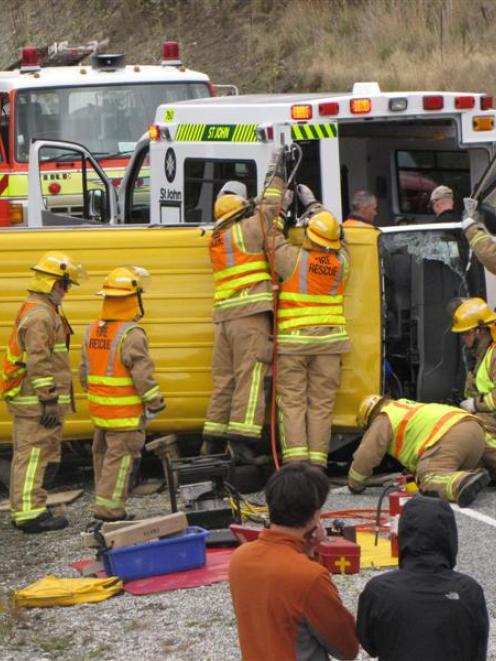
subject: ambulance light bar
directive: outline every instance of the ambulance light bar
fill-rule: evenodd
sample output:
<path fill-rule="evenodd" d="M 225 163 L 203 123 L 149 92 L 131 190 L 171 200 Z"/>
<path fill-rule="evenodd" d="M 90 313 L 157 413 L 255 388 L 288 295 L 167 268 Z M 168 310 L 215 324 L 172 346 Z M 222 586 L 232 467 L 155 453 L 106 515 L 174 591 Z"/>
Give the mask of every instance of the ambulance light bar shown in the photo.
<path fill-rule="evenodd" d="M 423 97 L 423 109 L 431 111 L 443 109 L 444 105 L 444 99 L 442 95 L 429 95 Z"/>
<path fill-rule="evenodd" d="M 480 99 L 481 110 L 488 110 L 493 108 L 493 97 L 489 95 L 482 95 Z"/>
<path fill-rule="evenodd" d="M 358 98 L 350 100 L 350 112 L 354 114 L 366 114 L 370 112 L 372 108 L 372 104 L 371 99 L 367 98 Z"/>
<path fill-rule="evenodd" d="M 388 106 L 390 111 L 397 112 L 403 111 L 407 109 L 408 103 L 407 98 L 403 97 L 393 98 L 389 99 Z"/>
<path fill-rule="evenodd" d="M 494 116 L 486 116 L 474 117 L 472 122 L 474 131 L 489 131 L 494 129 Z"/>
<path fill-rule="evenodd" d="M 274 137 L 274 130 L 273 126 L 260 126 L 255 129 L 257 138 L 260 142 L 264 142 L 273 141 Z"/>
<path fill-rule="evenodd" d="M 319 115 L 324 116 L 336 115 L 339 114 L 339 102 L 324 102 L 319 104 Z"/>
<path fill-rule="evenodd" d="M 291 105 L 291 119 L 296 120 L 307 120 L 312 119 L 312 106 L 307 104 L 303 105 Z"/>
<path fill-rule="evenodd" d="M 37 71 L 41 70 L 41 62 L 39 52 L 37 48 L 33 47 L 24 47 L 22 50 L 22 56 L 21 65 L 20 69 L 21 73 L 25 73 Z"/>
<path fill-rule="evenodd" d="M 459 110 L 466 109 L 473 109 L 475 106 L 475 98 L 472 96 L 456 96 L 454 100 L 455 109 Z"/>

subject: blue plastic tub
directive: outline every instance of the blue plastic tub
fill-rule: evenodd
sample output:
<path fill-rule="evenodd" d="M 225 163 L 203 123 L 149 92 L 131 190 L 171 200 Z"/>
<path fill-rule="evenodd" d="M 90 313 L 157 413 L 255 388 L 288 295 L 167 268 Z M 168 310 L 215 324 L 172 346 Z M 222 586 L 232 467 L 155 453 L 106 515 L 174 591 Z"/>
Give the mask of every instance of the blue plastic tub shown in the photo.
<path fill-rule="evenodd" d="M 193 526 L 187 528 L 185 533 L 160 540 L 117 549 L 104 551 L 103 556 L 104 567 L 108 576 L 116 576 L 126 581 L 160 575 L 202 567 L 206 564 L 206 538 L 209 532 L 202 528 Z"/>

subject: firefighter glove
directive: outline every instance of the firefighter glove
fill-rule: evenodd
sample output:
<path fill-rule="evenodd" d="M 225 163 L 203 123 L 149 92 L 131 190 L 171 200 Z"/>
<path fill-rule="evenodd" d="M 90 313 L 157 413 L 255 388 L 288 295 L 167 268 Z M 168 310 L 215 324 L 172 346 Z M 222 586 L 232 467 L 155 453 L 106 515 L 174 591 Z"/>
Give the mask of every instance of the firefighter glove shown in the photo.
<path fill-rule="evenodd" d="M 473 397 L 469 397 L 461 402 L 459 406 L 461 408 L 470 413 L 475 413 L 476 411 L 475 400 Z"/>
<path fill-rule="evenodd" d="M 158 403 L 152 407 L 147 407 L 145 410 L 145 419 L 150 420 L 154 419 L 158 414 L 166 408 L 165 400 L 161 397 Z"/>
<path fill-rule="evenodd" d="M 298 184 L 296 188 L 298 198 L 305 210 L 306 209 L 313 204 L 317 202 L 314 194 L 309 187 L 303 184 Z"/>
<path fill-rule="evenodd" d="M 465 230 L 470 226 L 476 222 L 476 218 L 477 212 L 478 201 L 467 196 L 464 200 L 464 207 L 463 218 L 461 224 L 462 229 Z"/>
<path fill-rule="evenodd" d="M 58 400 L 56 398 L 41 403 L 42 413 L 40 421 L 42 426 L 48 429 L 57 427 L 57 426 L 61 425 L 60 413 L 58 404 Z"/>

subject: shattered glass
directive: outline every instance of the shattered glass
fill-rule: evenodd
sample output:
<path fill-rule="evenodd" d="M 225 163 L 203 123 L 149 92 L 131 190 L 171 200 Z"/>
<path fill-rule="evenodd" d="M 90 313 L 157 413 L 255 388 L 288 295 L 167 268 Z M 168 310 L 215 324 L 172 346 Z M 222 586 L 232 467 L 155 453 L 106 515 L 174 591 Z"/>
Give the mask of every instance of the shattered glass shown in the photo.
<path fill-rule="evenodd" d="M 449 234 L 445 231 L 423 231 L 401 232 L 394 234 L 384 234 L 382 238 L 383 247 L 390 253 L 403 248 L 418 262 L 425 260 L 430 260 L 439 261 L 445 264 L 465 281 L 466 276 L 466 255 L 461 256 L 458 242 L 452 233 Z"/>

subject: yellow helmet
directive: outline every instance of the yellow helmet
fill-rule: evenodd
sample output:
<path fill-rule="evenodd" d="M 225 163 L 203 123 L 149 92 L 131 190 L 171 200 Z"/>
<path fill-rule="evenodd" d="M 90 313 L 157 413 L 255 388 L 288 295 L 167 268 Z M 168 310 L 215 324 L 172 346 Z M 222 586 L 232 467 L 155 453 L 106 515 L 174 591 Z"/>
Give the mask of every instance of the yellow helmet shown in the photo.
<path fill-rule="evenodd" d="M 370 418 L 374 410 L 384 401 L 384 397 L 380 395 L 376 394 L 371 394 L 363 398 L 359 406 L 356 421 L 357 419 L 357 425 L 361 428 L 365 428 L 368 426 Z"/>
<path fill-rule="evenodd" d="M 142 293 L 150 281 L 150 274 L 146 269 L 136 266 L 122 266 L 114 269 L 105 277 L 102 288 L 97 294 L 106 297 L 123 297 Z"/>
<path fill-rule="evenodd" d="M 309 219 L 306 231 L 308 238 L 313 242 L 326 248 L 338 250 L 341 246 L 341 229 L 340 225 L 332 213 L 326 210 L 323 210 L 316 213 Z"/>
<path fill-rule="evenodd" d="M 57 251 L 50 251 L 42 255 L 37 264 L 30 268 L 35 272 L 29 290 L 44 293 L 51 293 L 55 281 L 62 280 L 71 284 L 79 285 L 81 280 L 87 279 L 87 275 L 84 268 L 81 264 L 74 261 L 70 256 L 65 253 Z"/>
<path fill-rule="evenodd" d="M 453 311 L 453 324 L 451 328 L 452 332 L 458 333 L 462 333 L 475 328 L 492 324 L 496 321 L 496 314 L 482 298 L 474 297 L 465 300 Z"/>
<path fill-rule="evenodd" d="M 214 209 L 214 214 L 216 222 L 218 223 L 233 219 L 242 214 L 247 209 L 247 200 L 241 196 L 236 194 L 229 194 L 231 193 L 221 195 L 216 199 Z"/>

